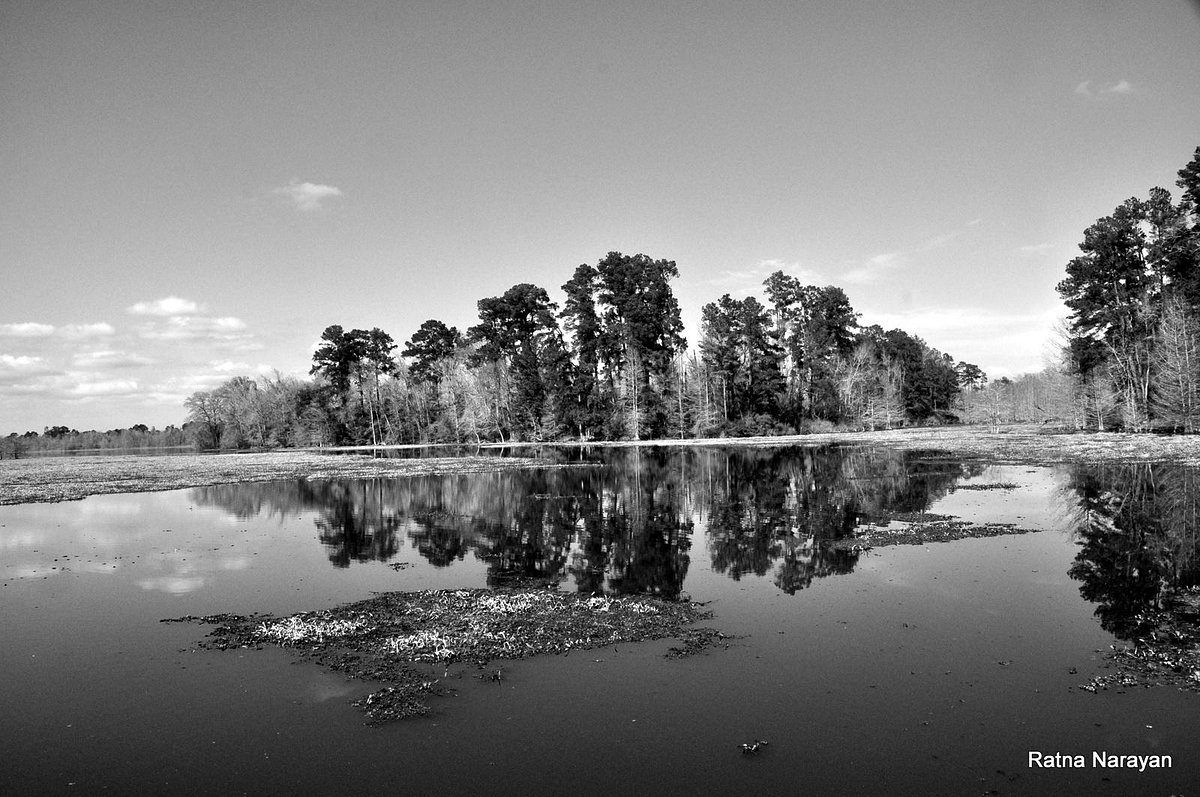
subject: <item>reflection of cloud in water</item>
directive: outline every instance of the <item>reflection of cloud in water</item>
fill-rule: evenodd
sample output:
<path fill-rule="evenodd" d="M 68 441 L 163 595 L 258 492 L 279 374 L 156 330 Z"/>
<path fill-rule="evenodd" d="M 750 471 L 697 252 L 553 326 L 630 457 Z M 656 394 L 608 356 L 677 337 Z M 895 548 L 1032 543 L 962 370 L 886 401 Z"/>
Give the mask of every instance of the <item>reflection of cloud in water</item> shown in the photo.
<path fill-rule="evenodd" d="M 47 567 L 39 567 L 35 565 L 18 565 L 6 574 L 16 578 L 39 578 L 56 575 L 58 575 L 63 571 L 57 570 L 52 570 Z"/>
<path fill-rule="evenodd" d="M 0 536 L 0 550 L 15 550 L 23 548 L 31 548 L 36 545 L 48 544 L 48 536 L 44 534 L 37 534 L 30 532 L 21 532 L 15 533 L 3 532 L 3 536 Z"/>
<path fill-rule="evenodd" d="M 309 698 L 314 702 L 320 703 L 335 699 L 344 699 L 358 691 L 359 687 L 352 683 L 322 683 L 311 684 L 307 691 Z"/>
<path fill-rule="evenodd" d="M 74 563 L 68 566 L 70 570 L 86 573 L 94 573 L 111 574 L 118 568 L 116 564 L 100 562 L 90 562 L 86 561 L 84 562 Z"/>
<path fill-rule="evenodd" d="M 246 569 L 250 567 L 251 561 L 249 557 L 231 557 L 223 559 L 219 562 L 220 569 L 228 571 L 237 571 Z"/>
<path fill-rule="evenodd" d="M 137 499 L 119 498 L 111 496 L 105 496 L 105 500 L 96 501 L 89 498 L 71 505 L 77 510 L 75 514 L 84 519 L 111 517 L 133 517 L 142 515 L 147 510 L 143 501 Z"/>
<path fill-rule="evenodd" d="M 205 579 L 201 577 L 189 577 L 166 576 L 156 578 L 144 579 L 137 582 L 139 587 L 145 590 L 166 592 L 172 594 L 186 594 L 197 590 L 203 587 L 205 583 Z"/>

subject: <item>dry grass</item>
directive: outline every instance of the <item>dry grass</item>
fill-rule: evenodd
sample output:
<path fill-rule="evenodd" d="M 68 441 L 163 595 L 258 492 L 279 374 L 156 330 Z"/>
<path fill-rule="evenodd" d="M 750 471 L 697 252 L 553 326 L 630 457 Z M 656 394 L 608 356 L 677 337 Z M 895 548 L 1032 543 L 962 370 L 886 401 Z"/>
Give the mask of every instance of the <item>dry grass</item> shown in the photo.
<path fill-rule="evenodd" d="M 81 499 L 90 495 L 171 490 L 220 484 L 298 479 L 369 478 L 493 471 L 542 467 L 546 464 L 534 458 L 479 456 L 406 459 L 379 459 L 357 456 L 323 454 L 309 451 L 284 451 L 242 454 L 145 456 L 112 455 L 12 460 L 0 461 L 0 505 L 39 502 L 55 502 Z"/>

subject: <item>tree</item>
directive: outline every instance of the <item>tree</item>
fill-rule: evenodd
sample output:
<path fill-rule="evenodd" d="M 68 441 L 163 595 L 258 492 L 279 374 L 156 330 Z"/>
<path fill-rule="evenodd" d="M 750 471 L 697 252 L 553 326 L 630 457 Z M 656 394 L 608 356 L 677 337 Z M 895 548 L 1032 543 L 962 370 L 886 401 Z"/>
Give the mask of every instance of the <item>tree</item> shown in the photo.
<path fill-rule="evenodd" d="M 1158 330 L 1154 355 L 1155 375 L 1152 397 L 1152 404 L 1157 418 L 1169 425 L 1194 434 L 1200 421 L 1200 332 L 1195 321 L 1187 312 L 1183 300 L 1175 298 L 1165 304 Z"/>
<path fill-rule="evenodd" d="M 717 302 L 706 305 L 702 311 L 701 355 L 708 370 L 720 383 L 722 413 L 726 422 L 744 420 L 743 427 L 750 433 L 763 433 L 763 418 L 775 419 L 778 414 L 779 399 L 785 389 L 785 380 L 780 370 L 781 350 L 771 333 L 769 316 L 765 308 L 753 297 L 738 301 L 726 294 Z"/>
<path fill-rule="evenodd" d="M 580 434 L 586 436 L 585 432 L 597 429 L 602 425 L 605 412 L 605 400 L 600 391 L 601 381 L 601 341 L 603 330 L 597 306 L 601 278 L 597 269 L 587 264 L 582 264 L 576 268 L 572 279 L 562 286 L 567 298 L 561 313 L 564 328 L 571 336 L 571 349 L 574 354 L 572 392 L 564 399 L 572 403 L 573 427 Z"/>
<path fill-rule="evenodd" d="M 797 423 L 800 418 L 836 417 L 838 406 L 835 370 L 838 360 L 849 357 L 855 345 L 854 329 L 858 318 L 844 292 L 836 286 L 819 287 L 802 285 L 798 279 L 777 270 L 763 283 L 774 310 L 776 328 L 775 333 L 783 352 L 782 372 L 787 378 L 788 397 L 784 413 Z"/>
<path fill-rule="evenodd" d="M 669 415 L 662 393 L 670 380 L 672 359 L 686 347 L 680 309 L 669 283 L 679 275 L 674 261 L 654 260 L 642 254 L 628 256 L 611 251 L 596 267 L 597 303 L 601 309 L 602 328 L 597 341 L 599 359 L 604 363 L 610 388 L 615 393 L 618 380 L 623 377 L 637 394 L 633 397 L 639 413 L 644 413 L 651 436 L 667 432 Z M 639 423 L 634 423 L 635 436 L 640 436 Z"/>
<path fill-rule="evenodd" d="M 420 382 L 437 383 L 441 375 L 440 361 L 452 357 L 464 341 L 457 328 L 448 326 L 440 320 L 431 319 L 422 323 L 418 330 L 406 344 L 401 354 L 413 360 L 410 372 L 413 378 Z"/>
<path fill-rule="evenodd" d="M 503 296 L 478 300 L 480 323 L 467 331 L 468 340 L 478 346 L 472 358 L 474 364 L 491 364 L 499 376 L 507 376 L 496 385 L 509 409 L 508 417 L 499 417 L 497 422 L 526 437 L 541 437 L 546 408 L 548 375 L 542 367 L 555 359 L 554 352 L 561 347 L 561 339 L 554 313 L 557 308 L 544 289 L 527 283 L 512 286 Z M 497 407 L 502 399 L 497 396 Z M 503 438 L 503 427 L 499 431 Z"/>
<path fill-rule="evenodd" d="M 318 374 L 325 378 L 339 394 L 347 394 L 351 388 L 351 381 L 357 367 L 365 355 L 367 342 L 361 330 L 353 330 L 347 334 L 340 325 L 331 325 L 324 330 L 321 337 L 323 342 L 313 354 L 313 364 L 309 373 Z"/>
<path fill-rule="evenodd" d="M 1147 265 L 1146 236 L 1140 224 L 1144 217 L 1144 204 L 1133 197 L 1087 229 L 1080 247 L 1082 254 L 1067 264 L 1067 278 L 1060 282 L 1057 289 L 1072 312 L 1070 323 L 1076 362 L 1085 378 L 1095 367 L 1104 366 L 1115 377 L 1117 390 L 1121 394 L 1127 424 L 1142 428 L 1148 417 L 1152 343 L 1157 322 L 1156 311 L 1162 285 L 1161 275 L 1154 274 Z"/>
<path fill-rule="evenodd" d="M 196 445 L 202 449 L 210 449 L 219 447 L 223 433 L 226 414 L 221 396 L 215 391 L 199 391 L 186 398 L 184 404 L 188 411 L 188 422 L 194 429 Z"/>

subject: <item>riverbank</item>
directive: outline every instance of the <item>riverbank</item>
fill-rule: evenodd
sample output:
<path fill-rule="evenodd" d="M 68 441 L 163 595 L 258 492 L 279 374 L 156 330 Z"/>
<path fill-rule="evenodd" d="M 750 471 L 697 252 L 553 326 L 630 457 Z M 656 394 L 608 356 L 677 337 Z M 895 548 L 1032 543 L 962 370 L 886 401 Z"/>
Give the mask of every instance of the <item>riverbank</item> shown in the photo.
<path fill-rule="evenodd" d="M 530 457 L 475 456 L 398 459 L 323 454 L 310 451 L 282 450 L 270 452 L 239 454 L 200 454 L 153 457 L 122 455 L 0 461 L 0 505 L 78 500 L 91 495 L 160 491 L 225 484 L 295 479 L 390 478 L 421 475 L 489 472 L 547 466 L 543 461 Z"/>
<path fill-rule="evenodd" d="M 889 430 L 736 438 L 673 439 L 555 444 L 567 446 L 626 447 L 643 446 L 697 447 L 730 446 L 760 447 L 845 445 L 882 447 L 899 450 L 936 452 L 1001 464 L 1010 463 L 1040 465 L 1067 463 L 1144 462 L 1173 462 L 1189 465 L 1200 465 L 1200 435 L 1161 435 L 1146 433 L 1076 432 L 1033 424 L 1016 424 L 997 427 L 984 425 L 904 428 Z M 488 444 L 483 447 L 521 447 L 541 444 Z"/>
<path fill-rule="evenodd" d="M 0 461 L 0 505 L 75 500 L 97 494 L 156 491 L 234 483 L 297 479 L 348 478 L 378 478 L 552 467 L 536 457 L 456 456 L 417 458 L 373 458 L 339 455 L 334 452 L 369 451 L 372 447 L 286 450 L 240 454 L 198 454 L 155 457 L 114 455 Z M 568 443 L 530 443 L 484 444 L 479 450 L 591 447 L 705 447 L 856 446 L 936 453 L 990 462 L 1041 465 L 1067 463 L 1171 462 L 1200 466 L 1200 436 L 1166 436 L 1149 434 L 1061 432 L 1033 425 L 1016 425 L 1003 427 L 954 426 L 770 437 Z M 373 450 L 436 450 L 447 446 L 404 446 L 377 447 Z"/>

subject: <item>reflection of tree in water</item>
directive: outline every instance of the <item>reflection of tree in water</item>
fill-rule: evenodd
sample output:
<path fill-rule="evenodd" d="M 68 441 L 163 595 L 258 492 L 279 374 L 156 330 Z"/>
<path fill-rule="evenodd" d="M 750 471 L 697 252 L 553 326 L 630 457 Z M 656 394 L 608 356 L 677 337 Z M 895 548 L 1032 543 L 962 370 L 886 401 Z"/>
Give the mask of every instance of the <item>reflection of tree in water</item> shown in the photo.
<path fill-rule="evenodd" d="M 388 561 L 400 550 L 395 533 L 404 521 L 385 502 L 383 479 L 313 482 L 313 496 L 319 496 L 319 515 L 315 523 L 319 532 L 319 539 L 327 548 L 330 560 L 337 567 L 348 567 L 351 561 Z"/>
<path fill-rule="evenodd" d="M 351 561 L 389 560 L 400 550 L 396 534 L 404 520 L 391 505 L 389 499 L 393 483 L 382 479 L 364 480 L 301 480 L 281 482 L 220 485 L 194 489 L 191 496 L 200 504 L 220 506 L 241 519 L 258 515 L 288 517 L 304 511 L 315 511 L 319 539 L 327 548 L 331 563 L 336 567 L 347 567 Z"/>
<path fill-rule="evenodd" d="M 858 553 L 830 548 L 822 543 L 849 537 L 860 524 L 896 513 L 924 511 L 932 501 L 945 495 L 958 478 L 971 473 L 961 465 L 920 461 L 916 455 L 891 451 L 867 451 L 832 447 L 704 452 L 699 455 L 700 482 L 707 487 L 708 525 L 714 571 L 739 579 L 748 573 L 763 576 L 775 568 L 775 584 L 790 594 L 811 584 L 814 578 L 849 573 L 857 562 Z"/>
<path fill-rule="evenodd" d="M 1079 510 L 1076 525 L 1080 548 L 1068 574 L 1081 583 L 1080 591 L 1083 598 L 1098 604 L 1096 614 L 1105 630 L 1127 640 L 1137 636 L 1143 612 L 1160 608 L 1167 591 L 1200 584 L 1200 571 L 1197 564 L 1198 470 L 1177 465 L 1143 463 L 1105 466 L 1077 466 L 1072 472 L 1070 486 L 1077 496 Z"/>
<path fill-rule="evenodd" d="M 572 449 L 560 458 L 603 460 L 605 466 L 413 477 L 400 479 L 301 481 L 199 488 L 193 494 L 199 503 L 221 506 L 241 517 L 278 514 L 281 519 L 316 511 L 319 537 L 336 567 L 356 561 L 388 560 L 398 555 L 402 533 L 427 562 L 441 568 L 462 560 L 469 551 L 487 564 L 490 585 L 529 579 L 556 581 L 572 578 L 578 591 L 679 595 L 688 570 L 694 518 L 706 525 L 714 570 L 734 577 L 771 575 L 780 589 L 792 593 L 824 576 L 852 571 L 858 554 L 829 548 L 821 543 L 849 536 L 858 525 L 899 512 L 921 511 L 965 473 L 961 466 L 925 461 L 911 454 L 831 448 L 749 449 L 634 448 L 591 451 Z"/>

